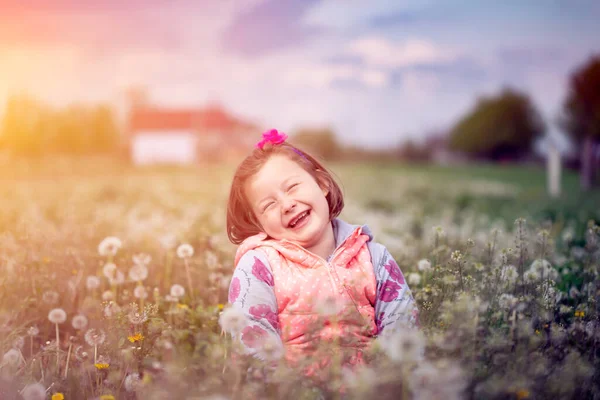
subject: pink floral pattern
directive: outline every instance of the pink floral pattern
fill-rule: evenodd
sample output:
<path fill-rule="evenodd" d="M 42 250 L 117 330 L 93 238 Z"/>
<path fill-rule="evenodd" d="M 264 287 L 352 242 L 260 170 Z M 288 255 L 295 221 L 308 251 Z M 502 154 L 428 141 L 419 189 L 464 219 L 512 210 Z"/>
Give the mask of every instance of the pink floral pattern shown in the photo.
<path fill-rule="evenodd" d="M 279 133 L 276 129 L 272 129 L 267 131 L 262 134 L 263 139 L 256 144 L 256 147 L 262 149 L 268 143 L 275 144 L 279 144 L 284 142 L 288 137 L 284 132 Z"/>
<path fill-rule="evenodd" d="M 252 348 L 256 348 L 260 346 L 265 339 L 266 339 L 268 335 L 267 331 L 262 328 L 258 326 L 253 326 L 249 325 L 242 330 L 242 334 L 241 339 L 243 343 L 247 346 Z"/>
<path fill-rule="evenodd" d="M 249 313 L 253 316 L 258 319 L 265 318 L 277 331 L 279 328 L 279 323 L 277 314 L 266 304 L 262 304 L 254 306 L 249 308 Z"/>
<path fill-rule="evenodd" d="M 238 277 L 234 277 L 231 282 L 229 291 L 229 295 L 228 297 L 229 303 L 234 303 L 238 297 L 240 293 L 241 289 L 240 281 Z"/>
<path fill-rule="evenodd" d="M 392 280 L 386 280 L 382 285 L 380 291 L 380 300 L 384 302 L 390 302 L 394 300 L 398 295 L 401 286 L 397 283 Z"/>
<path fill-rule="evenodd" d="M 396 262 L 392 259 L 390 259 L 384 266 L 384 267 L 388 272 L 390 275 L 390 277 L 401 285 L 405 284 L 405 280 L 401 271 L 399 267 Z"/>
<path fill-rule="evenodd" d="M 254 257 L 255 261 L 252 268 L 252 274 L 259 280 L 269 285 L 270 286 L 274 286 L 274 280 L 272 274 L 262 261 L 258 257 Z"/>

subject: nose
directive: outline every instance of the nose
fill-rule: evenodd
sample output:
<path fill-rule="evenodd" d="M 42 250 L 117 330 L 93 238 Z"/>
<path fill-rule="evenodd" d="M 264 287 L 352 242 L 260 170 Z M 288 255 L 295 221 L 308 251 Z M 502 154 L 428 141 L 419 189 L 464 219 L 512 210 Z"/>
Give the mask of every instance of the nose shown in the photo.
<path fill-rule="evenodd" d="M 296 201 L 289 197 L 285 197 L 283 200 L 282 205 L 282 210 L 284 214 L 286 214 L 292 211 L 296 206 Z"/>

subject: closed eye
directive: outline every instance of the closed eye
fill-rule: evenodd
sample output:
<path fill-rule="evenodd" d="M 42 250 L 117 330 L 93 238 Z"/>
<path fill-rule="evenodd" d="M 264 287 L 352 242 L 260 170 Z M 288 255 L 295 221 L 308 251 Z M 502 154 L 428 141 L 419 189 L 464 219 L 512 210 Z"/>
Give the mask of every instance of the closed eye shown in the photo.
<path fill-rule="evenodd" d="M 271 206 L 275 204 L 276 203 L 272 201 L 270 202 L 269 202 L 263 206 L 262 212 L 264 212 L 268 210 Z"/>
<path fill-rule="evenodd" d="M 289 191 L 298 186 L 300 184 L 298 183 L 294 183 L 296 184 L 292 184 L 288 189 L 288 191 Z"/>

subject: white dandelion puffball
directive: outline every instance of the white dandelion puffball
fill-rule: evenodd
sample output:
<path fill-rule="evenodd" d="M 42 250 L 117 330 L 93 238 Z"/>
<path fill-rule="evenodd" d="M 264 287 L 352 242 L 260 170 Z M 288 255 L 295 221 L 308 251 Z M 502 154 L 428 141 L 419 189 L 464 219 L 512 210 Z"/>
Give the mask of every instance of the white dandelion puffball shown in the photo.
<path fill-rule="evenodd" d="M 397 329 L 393 330 L 389 333 L 384 332 L 377 340 L 379 340 L 382 347 L 391 360 L 398 363 L 409 362 L 417 362 L 423 359 L 425 347 L 425 339 L 420 330 L 403 327 L 398 327 Z"/>
<path fill-rule="evenodd" d="M 269 336 L 262 344 L 257 351 L 258 357 L 266 361 L 273 361 L 278 360 L 282 358 L 284 354 L 284 348 L 282 343 L 273 336 Z"/>
<path fill-rule="evenodd" d="M 418 262 L 418 270 L 422 272 L 428 272 L 432 269 L 430 261 L 425 259 L 423 259 Z"/>
<path fill-rule="evenodd" d="M 132 258 L 135 265 L 141 265 L 146 266 L 150 263 L 152 259 L 150 255 L 142 253 L 133 256 Z"/>
<path fill-rule="evenodd" d="M 247 318 L 242 311 L 232 307 L 228 307 L 220 314 L 219 319 L 219 324 L 223 330 L 232 334 L 236 334 L 240 332 L 247 326 L 248 322 Z"/>
<path fill-rule="evenodd" d="M 27 331 L 27 335 L 33 337 L 33 336 L 37 336 L 39 333 L 39 328 L 38 328 L 35 326 L 30 326 Z"/>
<path fill-rule="evenodd" d="M 184 259 L 192 257 L 194 253 L 194 250 L 192 246 L 188 244 L 182 244 L 177 248 L 176 252 L 178 257 Z"/>
<path fill-rule="evenodd" d="M 112 291 L 108 290 L 107 290 L 102 293 L 102 300 L 105 301 L 109 301 L 113 300 L 114 296 L 114 294 Z"/>
<path fill-rule="evenodd" d="M 52 305 L 57 304 L 59 300 L 59 295 L 56 291 L 50 290 L 43 292 L 42 299 L 46 304 Z"/>
<path fill-rule="evenodd" d="M 139 312 L 135 310 L 131 310 L 128 314 L 128 318 L 131 323 L 135 325 L 139 325 L 142 324 L 148 320 L 148 313 L 144 311 L 145 312 Z"/>
<path fill-rule="evenodd" d="M 132 373 L 126 376 L 124 383 L 124 386 L 127 392 L 132 392 L 136 390 L 140 385 L 141 381 L 140 377 L 138 373 Z"/>
<path fill-rule="evenodd" d="M 165 297 L 165 301 L 169 302 L 176 303 L 179 301 L 179 298 L 171 295 L 169 294 L 168 293 Z"/>
<path fill-rule="evenodd" d="M 88 318 L 83 315 L 77 315 L 73 317 L 72 321 L 72 325 L 74 329 L 78 330 L 82 330 L 86 328 L 88 324 Z"/>
<path fill-rule="evenodd" d="M 27 385 L 22 391 L 21 394 L 24 400 L 46 400 L 46 390 L 44 386 L 39 383 L 35 383 Z"/>
<path fill-rule="evenodd" d="M 116 271 L 117 270 L 117 266 L 113 263 L 106 263 L 103 268 L 103 273 L 105 277 L 109 279 L 113 279 Z"/>
<path fill-rule="evenodd" d="M 139 299 L 145 299 L 148 297 L 148 293 L 145 287 L 143 286 L 137 286 L 134 290 L 133 292 L 134 296 L 135 297 Z"/>
<path fill-rule="evenodd" d="M 176 245 L 177 240 L 175 236 L 171 234 L 167 234 L 162 236 L 158 239 L 160 244 L 165 250 L 169 250 L 173 249 Z"/>
<path fill-rule="evenodd" d="M 148 269 L 145 264 L 137 264 L 130 268 L 129 273 L 129 277 L 132 281 L 139 282 L 145 280 L 148 276 Z"/>
<path fill-rule="evenodd" d="M 120 271 L 116 271 L 115 276 L 114 278 L 110 279 L 109 280 L 110 285 L 113 286 L 117 286 L 122 284 L 125 282 L 125 278 L 124 274 Z"/>
<path fill-rule="evenodd" d="M 109 318 L 118 313 L 121 311 L 121 307 L 113 301 L 109 301 L 111 302 L 105 306 L 104 311 L 104 316 L 108 318 Z"/>
<path fill-rule="evenodd" d="M 170 290 L 170 295 L 173 297 L 180 298 L 184 296 L 185 292 L 185 290 L 183 286 L 178 284 L 173 284 Z"/>
<path fill-rule="evenodd" d="M 61 324 L 65 322 L 67 318 L 67 314 L 66 313 L 63 309 L 59 308 L 55 308 L 50 311 L 48 315 L 48 318 L 52 323 L 57 324 Z"/>
<path fill-rule="evenodd" d="M 112 256 L 116 255 L 117 251 L 123 246 L 121 240 L 116 237 L 107 237 L 102 240 L 98 247 L 98 251 L 101 256 Z"/>
<path fill-rule="evenodd" d="M 99 287 L 101 282 L 100 283 L 100 279 L 96 276 L 88 276 L 86 280 L 86 286 L 88 290 L 93 290 Z"/>
<path fill-rule="evenodd" d="M 413 273 L 409 273 L 407 279 L 409 284 L 411 285 L 415 285 L 415 286 L 419 285 L 421 281 L 421 275 L 415 272 L 411 272 Z"/>
<path fill-rule="evenodd" d="M 9 350 L 3 355 L 2 363 L 3 365 L 7 365 L 13 367 L 15 367 L 19 365 L 21 361 L 21 356 L 20 351 L 13 348 Z"/>
<path fill-rule="evenodd" d="M 101 329 L 92 329 L 94 328 L 87 330 L 84 336 L 84 338 L 87 344 L 91 346 L 98 346 L 105 342 L 106 336 L 105 332 Z"/>

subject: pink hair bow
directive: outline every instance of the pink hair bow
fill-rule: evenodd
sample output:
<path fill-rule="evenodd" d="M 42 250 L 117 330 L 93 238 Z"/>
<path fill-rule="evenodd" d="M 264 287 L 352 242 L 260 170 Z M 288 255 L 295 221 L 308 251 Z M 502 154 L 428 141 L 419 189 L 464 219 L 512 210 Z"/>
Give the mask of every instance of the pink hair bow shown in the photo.
<path fill-rule="evenodd" d="M 256 147 L 262 149 L 268 143 L 275 144 L 279 144 L 284 142 L 288 137 L 284 132 L 279 133 L 276 129 L 272 129 L 267 131 L 262 134 L 263 139 L 256 144 Z"/>

